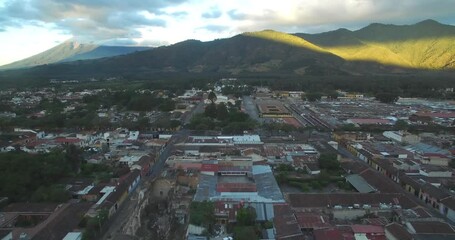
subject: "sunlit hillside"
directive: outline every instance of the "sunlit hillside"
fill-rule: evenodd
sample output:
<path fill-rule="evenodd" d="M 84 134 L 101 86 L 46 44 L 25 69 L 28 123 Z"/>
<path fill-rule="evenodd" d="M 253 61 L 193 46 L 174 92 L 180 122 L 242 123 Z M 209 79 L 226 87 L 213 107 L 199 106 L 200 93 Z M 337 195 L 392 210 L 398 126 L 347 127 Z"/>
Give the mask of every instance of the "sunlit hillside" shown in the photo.
<path fill-rule="evenodd" d="M 248 32 L 243 34 L 251 37 L 255 37 L 267 40 L 269 40 L 293 46 L 298 47 L 306 48 L 314 51 L 323 52 L 327 52 L 326 50 L 314 44 L 309 42 L 306 40 L 291 34 L 284 33 L 271 30 L 263 30 L 265 31 L 253 32 Z"/>
<path fill-rule="evenodd" d="M 455 69 L 455 26 L 445 25 L 431 20 L 427 20 L 413 25 L 398 26 L 394 25 L 373 24 L 357 31 L 350 31 L 345 29 L 319 34 L 294 34 L 346 60 L 372 61 L 384 64 L 423 69 Z"/>

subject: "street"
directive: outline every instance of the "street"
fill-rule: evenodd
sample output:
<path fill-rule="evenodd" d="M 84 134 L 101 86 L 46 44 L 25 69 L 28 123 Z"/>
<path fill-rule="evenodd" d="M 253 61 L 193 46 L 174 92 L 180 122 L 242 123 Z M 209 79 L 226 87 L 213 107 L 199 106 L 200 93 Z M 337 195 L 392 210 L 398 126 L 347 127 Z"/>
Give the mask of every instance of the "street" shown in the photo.
<path fill-rule="evenodd" d="M 139 192 L 143 191 L 148 192 L 152 182 L 161 175 L 165 165 L 166 160 L 170 155 L 174 149 L 174 144 L 178 142 L 183 141 L 188 135 L 190 131 L 183 130 L 174 134 L 169 140 L 166 146 L 161 149 L 158 159 L 152 167 L 149 176 L 143 178 L 140 183 L 136 190 L 131 193 L 120 207 L 115 215 L 105 224 L 109 227 L 101 239 L 114 239 L 115 236 L 119 235 L 124 234 L 125 230 L 126 229 L 122 229 L 125 225 L 130 215 L 134 212 L 134 208 L 139 204 Z M 145 199 L 148 195 L 147 193 L 144 194 L 145 198 L 141 201 L 145 201 Z"/>
<path fill-rule="evenodd" d="M 242 104 L 247 114 L 253 119 L 261 123 L 263 122 L 263 119 L 259 117 L 258 111 L 256 107 L 256 105 L 254 101 L 251 97 L 252 96 L 243 96 L 242 101 L 243 99 Z"/>

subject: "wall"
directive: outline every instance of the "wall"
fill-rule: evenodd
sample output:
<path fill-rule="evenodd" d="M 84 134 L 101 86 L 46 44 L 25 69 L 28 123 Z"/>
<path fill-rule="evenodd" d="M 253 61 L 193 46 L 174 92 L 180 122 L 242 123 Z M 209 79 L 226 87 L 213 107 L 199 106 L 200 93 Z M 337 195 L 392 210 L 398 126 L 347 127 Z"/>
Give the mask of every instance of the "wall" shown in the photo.
<path fill-rule="evenodd" d="M 347 209 L 335 210 L 334 208 L 333 213 L 333 215 L 335 219 L 345 220 L 344 219 L 350 220 L 354 219 L 358 217 L 364 216 L 366 214 L 366 210 L 360 209 Z"/>

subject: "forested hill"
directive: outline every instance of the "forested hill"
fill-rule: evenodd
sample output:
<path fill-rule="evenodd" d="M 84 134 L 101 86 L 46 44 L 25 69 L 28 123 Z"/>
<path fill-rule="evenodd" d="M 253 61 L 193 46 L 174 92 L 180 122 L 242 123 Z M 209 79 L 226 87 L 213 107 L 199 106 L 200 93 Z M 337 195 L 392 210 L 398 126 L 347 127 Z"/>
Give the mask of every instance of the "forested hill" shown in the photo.
<path fill-rule="evenodd" d="M 431 69 L 455 69 L 455 27 L 450 25 L 445 25 L 432 20 L 426 20 L 416 24 L 399 26 L 395 25 L 388 25 L 375 23 L 356 31 L 351 31 L 344 29 L 318 34 L 295 34 L 329 52 L 341 57 L 346 60 L 371 61 L 380 63 L 412 68 Z"/>
<path fill-rule="evenodd" d="M 455 27 L 441 24 L 430 19 L 413 25 L 399 26 L 395 25 L 373 24 L 356 31 L 343 29 L 319 34 L 290 34 L 269 30 L 245 33 L 229 38 L 205 42 L 189 40 L 175 44 L 115 57 L 46 65 L 18 71 L 0 71 L 0 79 L 22 79 L 32 76 L 36 79 L 81 78 L 120 76 L 127 78 L 149 78 L 159 76 L 177 75 L 181 77 L 200 76 L 243 76 L 247 75 L 266 76 L 276 75 L 297 76 L 366 76 L 396 74 L 418 74 L 424 72 L 445 71 L 450 73 L 455 70 Z"/>

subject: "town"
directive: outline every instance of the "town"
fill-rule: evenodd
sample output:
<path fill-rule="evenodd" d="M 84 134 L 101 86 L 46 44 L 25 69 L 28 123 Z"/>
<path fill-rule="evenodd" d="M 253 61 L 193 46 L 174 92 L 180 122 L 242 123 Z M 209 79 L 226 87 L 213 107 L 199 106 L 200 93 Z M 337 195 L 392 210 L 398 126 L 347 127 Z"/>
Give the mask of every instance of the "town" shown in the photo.
<path fill-rule="evenodd" d="M 182 239 L 195 240 L 220 239 L 313 239 L 368 240 L 455 239 L 455 207 L 455 105 L 453 101 L 389 96 L 370 96 L 366 93 L 335 90 L 325 93 L 277 90 L 267 86 L 252 86 L 236 78 L 224 78 L 200 88 L 184 89 L 111 88 L 107 87 L 89 88 L 76 87 L 74 82 L 52 82 L 46 88 L 6 89 L 0 92 L 0 239 Z M 447 88 L 444 93 L 453 93 L 453 88 Z"/>

